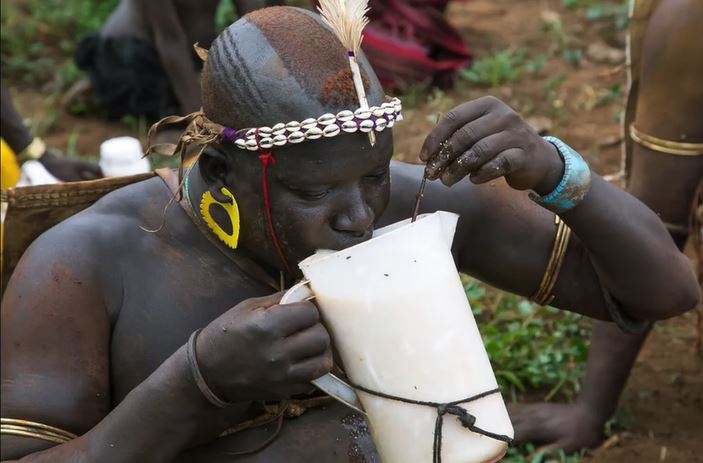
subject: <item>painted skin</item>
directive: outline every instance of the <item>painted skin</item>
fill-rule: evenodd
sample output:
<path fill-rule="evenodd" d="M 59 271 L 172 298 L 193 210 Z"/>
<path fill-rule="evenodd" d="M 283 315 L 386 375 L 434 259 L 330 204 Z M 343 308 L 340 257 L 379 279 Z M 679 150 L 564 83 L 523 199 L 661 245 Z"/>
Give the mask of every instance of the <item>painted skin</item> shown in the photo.
<path fill-rule="evenodd" d="M 2 460 L 27 456 L 25 461 L 282 461 L 299 462 L 374 461 L 375 453 L 362 424 L 338 404 L 311 411 L 285 424 L 280 435 L 268 448 L 250 457 L 226 454 L 257 447 L 273 429 L 257 429 L 214 440 L 221 431 L 245 418 L 252 401 L 275 399 L 309 391 L 308 381 L 329 370 L 331 363 L 330 339 L 311 303 L 277 306 L 279 294 L 239 270 L 196 229 L 179 207 L 169 208 L 163 231 L 149 234 L 139 226 L 156 228 L 171 194 L 160 179 L 152 179 L 119 190 L 41 236 L 28 250 L 12 278 L 2 303 L 2 415 L 47 423 L 81 434 L 81 438 L 47 450 L 49 443 L 2 435 Z M 432 163 L 438 141 L 455 135 L 451 146 L 456 154 L 478 149 L 481 163 L 447 168 L 446 184 L 429 183 L 422 211 L 447 210 L 461 215 L 454 247 L 458 268 L 506 290 L 529 296 L 538 286 L 554 237 L 553 215 L 528 200 L 522 188 L 547 194 L 557 182 L 564 167 L 558 154 L 501 101 L 489 96 L 460 106 L 448 113 L 429 136 L 422 155 Z M 369 238 L 371 229 L 410 216 L 423 167 L 390 162 L 393 136 L 386 130 L 372 149 L 365 135 L 357 134 L 293 145 L 276 151 L 278 162 L 270 171 L 271 199 L 278 233 L 287 259 L 295 263 L 319 247 L 342 248 Z M 591 192 L 580 205 L 562 216 L 576 235 L 566 255 L 553 304 L 607 321 L 601 288 L 606 288 L 633 317 L 661 320 L 694 307 L 698 297 L 696 282 L 686 260 L 676 251 L 659 219 L 640 202 L 594 175 Z M 224 147 L 210 147 L 193 170 L 190 191 L 194 204 L 207 189 L 215 197 L 225 185 L 237 196 L 242 222 L 238 254 L 250 257 L 276 276 L 278 263 L 263 220 L 260 162 L 256 155 Z M 277 79 L 265 95 L 273 102 L 299 97 L 298 105 L 267 106 L 266 118 L 289 120 L 304 114 L 320 113 L 318 100 L 305 102 L 293 77 Z M 227 410 L 216 409 L 205 400 L 190 378 L 183 345 L 196 328 L 203 328 L 197 346 L 200 365 L 208 384 L 219 396 L 239 404 Z M 216 107 L 204 107 L 208 114 L 221 114 L 221 120 L 249 117 L 246 126 L 266 124 L 215 97 Z M 253 43 L 250 50 L 264 65 L 266 48 Z M 383 92 L 372 79 L 369 94 L 374 104 Z M 203 90 L 206 95 L 218 81 L 205 77 Z M 653 269 L 634 281 L 628 277 L 642 268 Z M 260 77 L 264 70 L 250 69 Z"/>

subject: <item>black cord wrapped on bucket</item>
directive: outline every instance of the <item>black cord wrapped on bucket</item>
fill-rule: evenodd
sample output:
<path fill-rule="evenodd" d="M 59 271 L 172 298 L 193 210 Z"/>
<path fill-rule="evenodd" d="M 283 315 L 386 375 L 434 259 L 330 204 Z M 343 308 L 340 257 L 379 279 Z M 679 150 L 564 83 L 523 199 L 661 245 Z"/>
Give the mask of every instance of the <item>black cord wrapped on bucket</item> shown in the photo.
<path fill-rule="evenodd" d="M 433 463 L 441 463 L 442 437 L 442 430 L 445 415 L 449 414 L 455 416 L 465 428 L 471 431 L 494 439 L 500 441 L 512 444 L 513 439 L 508 436 L 494 433 L 483 429 L 475 425 L 476 417 L 459 405 L 465 403 L 471 402 L 496 393 L 501 391 L 497 388 L 483 392 L 467 398 L 446 403 L 416 400 L 399 397 L 384 393 L 371 390 L 362 386 L 356 385 L 351 385 L 356 389 L 371 395 L 404 403 L 431 407 L 437 409 L 437 417 L 435 423 L 433 447 Z"/>

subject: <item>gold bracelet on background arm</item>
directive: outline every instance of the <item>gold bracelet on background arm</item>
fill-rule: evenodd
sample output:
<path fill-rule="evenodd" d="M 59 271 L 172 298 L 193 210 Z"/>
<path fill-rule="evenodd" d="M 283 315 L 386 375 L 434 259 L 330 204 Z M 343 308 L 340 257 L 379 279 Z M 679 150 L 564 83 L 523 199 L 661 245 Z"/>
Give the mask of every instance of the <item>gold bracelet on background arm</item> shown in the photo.
<path fill-rule="evenodd" d="M 555 223 L 557 227 L 555 239 L 551 253 L 544 273 L 538 289 L 531 299 L 539 305 L 548 305 L 553 301 L 554 297 L 552 293 L 560 272 L 568 245 L 571 233 L 570 229 L 557 215 L 555 218 Z"/>
<path fill-rule="evenodd" d="M 654 151 L 673 155 L 688 156 L 696 156 L 703 155 L 703 143 L 689 143 L 667 140 L 652 136 L 640 131 L 632 123 L 629 129 L 632 140 L 638 144 Z"/>
<path fill-rule="evenodd" d="M 59 444 L 68 442 L 78 437 L 77 435 L 61 429 L 35 422 L 25 420 L 5 418 L 0 418 L 0 435 L 11 435 L 25 437 L 29 437 Z"/>

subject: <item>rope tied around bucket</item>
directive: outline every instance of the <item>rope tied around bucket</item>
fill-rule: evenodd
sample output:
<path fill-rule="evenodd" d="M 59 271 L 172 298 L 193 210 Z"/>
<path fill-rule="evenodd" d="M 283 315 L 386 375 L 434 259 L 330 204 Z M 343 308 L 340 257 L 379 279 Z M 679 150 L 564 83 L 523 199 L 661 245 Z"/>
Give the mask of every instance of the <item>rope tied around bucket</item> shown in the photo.
<path fill-rule="evenodd" d="M 493 433 L 476 426 L 476 417 L 459 405 L 465 403 L 471 402 L 500 392 L 499 388 L 497 388 L 474 395 L 464 399 L 445 403 L 409 399 L 375 391 L 359 385 L 351 385 L 356 389 L 371 395 L 387 399 L 409 404 L 425 406 L 435 408 L 437 412 L 437 417 L 435 422 L 433 446 L 433 463 L 441 463 L 442 439 L 442 432 L 444 416 L 448 414 L 456 417 L 463 427 L 475 433 L 500 441 L 505 442 L 510 445 L 514 441 L 509 436 Z"/>

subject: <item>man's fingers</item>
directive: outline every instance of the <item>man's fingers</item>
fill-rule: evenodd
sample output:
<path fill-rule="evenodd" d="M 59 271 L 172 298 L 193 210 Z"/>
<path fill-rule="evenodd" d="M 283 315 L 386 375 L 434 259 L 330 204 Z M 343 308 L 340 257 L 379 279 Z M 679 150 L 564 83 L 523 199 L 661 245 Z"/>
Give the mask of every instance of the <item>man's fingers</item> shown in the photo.
<path fill-rule="evenodd" d="M 490 135 L 478 141 L 467 151 L 460 156 L 444 170 L 441 176 L 441 180 L 445 185 L 450 186 L 456 183 L 469 174 L 474 173 L 499 155 L 503 152 L 515 146 L 515 142 L 503 132 L 494 134 Z"/>
<path fill-rule="evenodd" d="M 253 308 L 269 308 L 274 306 L 278 304 L 284 295 L 286 291 L 280 291 L 266 296 L 251 298 L 244 301 L 241 306 Z"/>
<path fill-rule="evenodd" d="M 271 324 L 274 332 L 281 336 L 286 337 L 293 335 L 293 334 L 311 327 L 319 322 L 319 312 L 315 305 L 310 302 L 305 301 L 281 305 L 274 305 L 266 310 L 266 323 Z"/>
<path fill-rule="evenodd" d="M 330 372 L 333 366 L 333 359 L 331 350 L 327 349 L 323 354 L 303 360 L 290 366 L 288 378 L 293 382 L 311 381 L 320 377 Z"/>
<path fill-rule="evenodd" d="M 443 116 L 424 141 L 420 154 L 420 158 L 423 162 L 427 162 L 439 153 L 441 143 L 449 139 L 451 135 L 461 127 L 468 123 L 473 121 L 488 113 L 490 109 L 497 99 L 493 97 L 482 97 L 482 98 L 461 104 Z"/>
<path fill-rule="evenodd" d="M 284 340 L 284 349 L 287 353 L 290 359 L 297 360 L 301 360 L 312 357 L 318 356 L 326 352 L 330 347 L 331 341 L 328 333 L 324 327 L 318 323 L 306 329 L 293 334 Z"/>
<path fill-rule="evenodd" d="M 525 157 L 522 149 L 518 148 L 510 148 L 501 153 L 493 159 L 482 166 L 470 175 L 470 180 L 476 184 L 486 183 L 487 182 L 509 174 L 523 168 Z"/>
<path fill-rule="evenodd" d="M 440 176 L 443 172 L 460 154 L 465 152 L 471 148 L 474 144 L 498 131 L 499 127 L 496 122 L 496 117 L 488 114 L 458 128 L 450 137 L 440 149 L 438 155 L 430 159 L 427 165 L 428 178 L 435 179 Z"/>

